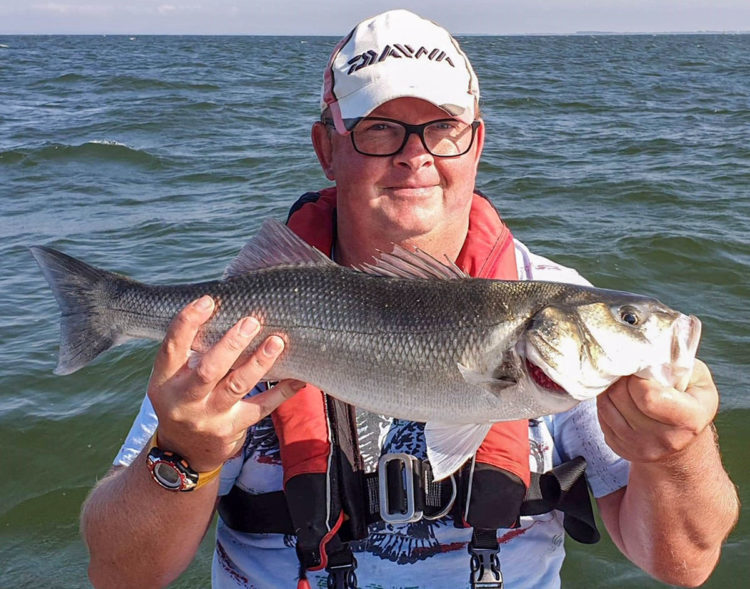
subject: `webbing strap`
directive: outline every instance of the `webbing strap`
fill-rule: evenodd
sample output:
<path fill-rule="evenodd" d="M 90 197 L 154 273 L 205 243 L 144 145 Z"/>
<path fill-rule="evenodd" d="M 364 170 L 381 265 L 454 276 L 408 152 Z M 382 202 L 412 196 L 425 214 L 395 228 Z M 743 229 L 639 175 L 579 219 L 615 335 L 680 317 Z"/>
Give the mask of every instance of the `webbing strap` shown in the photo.
<path fill-rule="evenodd" d="M 498 554 L 499 546 L 496 529 L 489 529 L 475 528 L 470 542 L 467 548 L 471 558 L 470 565 L 470 588 L 475 589 L 503 589 L 503 581 Z"/>
<path fill-rule="evenodd" d="M 520 515 L 537 515 L 557 509 L 564 513 L 564 526 L 567 533 L 576 541 L 587 544 L 596 543 L 600 538 L 593 512 L 584 475 L 585 461 L 582 456 L 561 464 L 544 474 L 532 473 L 531 483 L 521 507 Z M 268 533 L 295 534 L 284 493 L 280 491 L 261 494 L 251 494 L 236 486 L 219 501 L 218 510 L 225 524 L 234 530 L 250 533 Z M 366 497 L 362 500 L 367 504 L 368 524 L 379 520 L 379 495 L 377 474 L 365 474 Z M 425 505 L 432 504 L 437 510 L 442 503 L 434 498 L 449 496 L 451 491 L 446 484 L 442 485 L 437 484 L 439 489 L 428 492 Z"/>
<path fill-rule="evenodd" d="M 235 485 L 228 494 L 222 497 L 218 506 L 218 511 L 224 523 L 234 530 L 249 533 L 266 533 L 295 534 L 295 529 L 289 511 L 286 497 L 284 491 L 278 491 L 259 494 L 252 494 Z M 417 505 L 428 519 L 442 512 L 452 497 L 452 484 L 450 480 L 436 481 L 428 480 L 427 486 L 417 496 Z M 380 520 L 380 502 L 379 479 L 377 473 L 369 473 L 364 475 L 365 496 L 362 501 L 366 510 L 366 521 L 368 525 Z M 393 509 L 401 509 L 406 507 L 397 502 Z M 393 488 L 392 495 L 397 498 L 399 489 Z"/>
<path fill-rule="evenodd" d="M 223 522 L 231 529 L 246 533 L 261 533 L 294 534 L 295 530 L 289 512 L 286 498 L 283 491 L 278 491 L 259 494 L 252 494 L 235 485 L 228 494 L 221 498 L 218 505 L 218 512 Z"/>
<path fill-rule="evenodd" d="M 329 554 L 328 559 L 328 565 L 325 570 L 329 573 L 327 584 L 329 589 L 357 589 L 357 578 L 356 574 L 357 562 L 348 544 L 344 544 L 341 549 Z"/>
<path fill-rule="evenodd" d="M 532 476 L 531 483 L 521 507 L 520 515 L 538 515 L 556 509 L 564 513 L 564 527 L 569 536 L 582 544 L 592 544 L 598 542 L 600 537 L 594 516 L 585 476 L 586 460 L 580 456 L 562 463 L 551 470 L 540 475 Z"/>

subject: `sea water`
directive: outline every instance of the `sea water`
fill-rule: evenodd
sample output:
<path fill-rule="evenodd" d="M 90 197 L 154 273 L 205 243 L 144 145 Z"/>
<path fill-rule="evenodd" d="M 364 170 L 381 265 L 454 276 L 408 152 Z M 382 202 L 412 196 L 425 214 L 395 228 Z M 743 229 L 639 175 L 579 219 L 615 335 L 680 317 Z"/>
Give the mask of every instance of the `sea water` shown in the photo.
<path fill-rule="evenodd" d="M 85 495 L 111 464 L 143 397 L 156 344 L 138 341 L 117 349 L 73 376 L 55 377 L 59 310 L 26 246 L 49 244 L 94 264 L 154 283 L 214 279 L 265 218 L 284 219 L 289 206 L 300 194 L 328 186 L 310 146 L 310 125 L 319 116 L 320 79 L 335 39 L 319 37 L 243 37 L 14 36 L 0 38 L 0 380 L 0 587 L 86 587 L 87 554 L 78 534 L 78 512 Z M 595 285 L 655 295 L 671 306 L 702 318 L 704 330 L 699 356 L 710 365 L 722 395 L 717 421 L 725 463 L 749 506 L 747 449 L 750 444 L 748 374 L 750 275 L 750 35 L 680 35 L 469 37 L 460 39 L 480 78 L 487 137 L 477 187 L 492 199 L 516 237 L 538 253 L 575 267 Z M 570 555 L 563 570 L 563 587 L 643 588 L 661 586 L 626 561 L 607 538 L 593 548 L 566 541 Z M 742 587 L 749 577 L 750 528 L 743 520 L 726 545 L 721 563 L 706 587 Z M 212 540 L 209 533 L 197 559 L 175 587 L 207 586 Z"/>

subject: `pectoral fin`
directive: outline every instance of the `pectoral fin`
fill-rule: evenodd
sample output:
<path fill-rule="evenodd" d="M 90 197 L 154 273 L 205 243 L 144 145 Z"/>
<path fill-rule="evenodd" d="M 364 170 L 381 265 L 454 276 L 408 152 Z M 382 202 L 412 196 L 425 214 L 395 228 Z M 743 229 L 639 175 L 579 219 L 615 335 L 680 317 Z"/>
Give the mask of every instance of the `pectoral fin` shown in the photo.
<path fill-rule="evenodd" d="M 508 376 L 498 377 L 481 372 L 465 366 L 461 363 L 457 363 L 458 368 L 462 376 L 467 383 L 484 389 L 496 395 L 503 390 L 518 383 L 516 380 Z"/>
<path fill-rule="evenodd" d="M 474 455 L 491 428 L 491 423 L 473 424 L 451 424 L 431 422 L 425 425 L 425 437 L 427 449 L 427 455 L 430 462 L 435 480 L 439 480 L 449 476 L 456 471 L 470 458 Z"/>

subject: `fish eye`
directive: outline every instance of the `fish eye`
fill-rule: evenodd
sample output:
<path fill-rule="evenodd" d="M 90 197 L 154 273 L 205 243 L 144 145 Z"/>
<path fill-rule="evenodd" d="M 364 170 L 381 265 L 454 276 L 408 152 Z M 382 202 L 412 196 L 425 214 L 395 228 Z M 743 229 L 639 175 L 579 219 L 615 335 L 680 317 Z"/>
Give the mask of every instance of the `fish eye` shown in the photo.
<path fill-rule="evenodd" d="M 619 309 L 619 317 L 623 322 L 633 326 L 640 324 L 640 318 L 638 312 L 635 308 L 628 306 L 624 306 Z"/>

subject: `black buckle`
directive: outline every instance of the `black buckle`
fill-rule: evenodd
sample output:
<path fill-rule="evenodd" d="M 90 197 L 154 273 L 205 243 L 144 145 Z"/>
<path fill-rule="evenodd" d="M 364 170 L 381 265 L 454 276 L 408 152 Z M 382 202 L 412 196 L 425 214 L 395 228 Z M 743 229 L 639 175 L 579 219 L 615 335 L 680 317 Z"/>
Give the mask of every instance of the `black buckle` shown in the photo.
<path fill-rule="evenodd" d="M 471 562 L 470 585 L 472 589 L 503 589 L 503 580 L 501 572 L 497 548 L 478 548 L 469 543 L 468 550 L 471 556 Z"/>
<path fill-rule="evenodd" d="M 357 589 L 357 578 L 355 572 L 357 566 L 357 562 L 355 557 L 351 554 L 351 561 L 346 563 L 325 567 L 328 574 L 327 585 L 328 589 Z"/>

